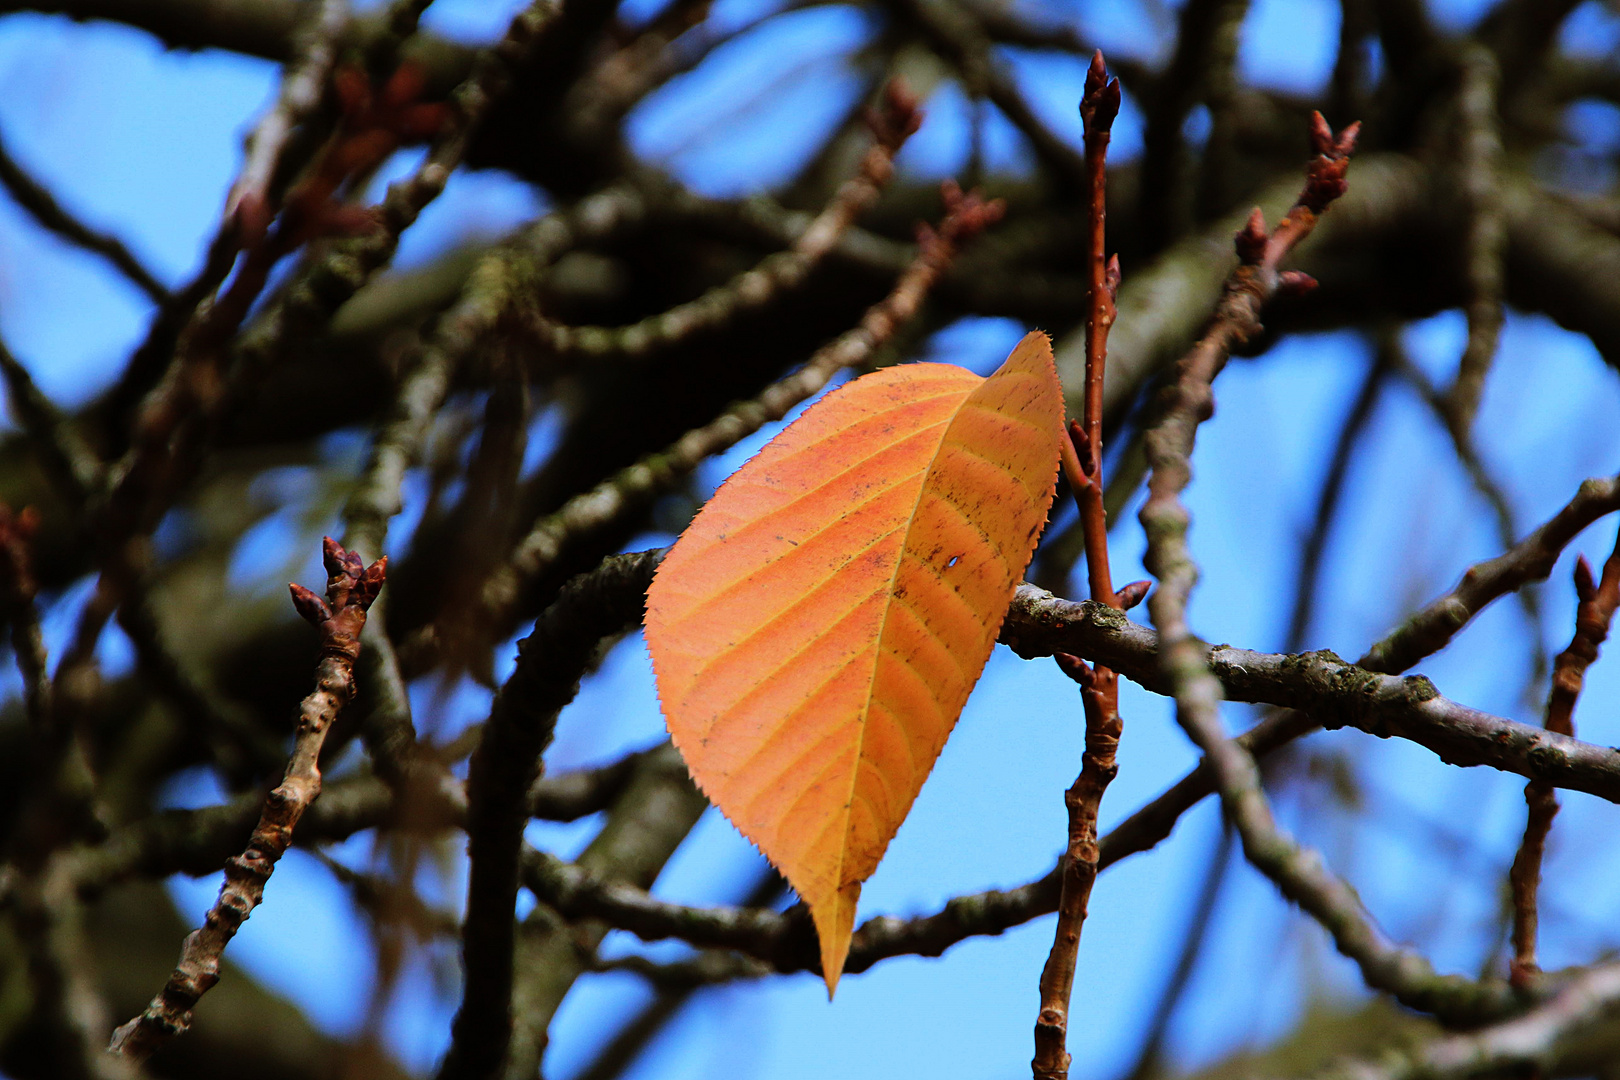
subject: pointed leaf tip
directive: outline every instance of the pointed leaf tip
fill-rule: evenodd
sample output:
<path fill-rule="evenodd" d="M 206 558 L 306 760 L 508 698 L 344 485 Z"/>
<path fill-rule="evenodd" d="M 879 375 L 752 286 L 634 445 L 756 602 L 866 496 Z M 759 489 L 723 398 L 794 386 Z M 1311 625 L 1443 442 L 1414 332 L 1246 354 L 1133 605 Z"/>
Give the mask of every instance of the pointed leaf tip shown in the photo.
<path fill-rule="evenodd" d="M 1048 339 L 1034 332 L 988 380 L 951 365 L 910 363 L 857 379 L 816 404 L 725 483 L 669 552 L 649 589 L 645 632 L 670 733 L 702 790 L 779 869 L 812 910 L 829 994 L 835 988 L 849 949 L 859 893 L 909 810 L 982 670 L 1051 505 L 1063 426 L 1062 396 Z"/>

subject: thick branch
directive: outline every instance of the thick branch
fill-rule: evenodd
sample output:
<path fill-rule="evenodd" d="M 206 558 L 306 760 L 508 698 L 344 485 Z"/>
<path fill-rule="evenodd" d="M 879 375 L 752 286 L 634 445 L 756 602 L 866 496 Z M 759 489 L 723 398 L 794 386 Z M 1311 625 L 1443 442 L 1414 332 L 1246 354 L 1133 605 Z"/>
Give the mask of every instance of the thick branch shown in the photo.
<path fill-rule="evenodd" d="M 441 1079 L 490 1077 L 505 1055 L 511 1037 L 515 905 L 522 834 L 528 818 L 528 795 L 541 770 L 541 756 L 551 738 L 558 713 L 573 697 L 601 640 L 637 626 L 641 621 L 645 593 L 663 552 L 612 557 L 600 570 L 575 579 L 537 621 L 533 633 L 520 644 L 516 668 L 498 693 L 471 766 L 468 787 L 469 884 L 466 920 L 463 929 L 464 995 L 452 1029 L 452 1045 L 439 1073 Z"/>

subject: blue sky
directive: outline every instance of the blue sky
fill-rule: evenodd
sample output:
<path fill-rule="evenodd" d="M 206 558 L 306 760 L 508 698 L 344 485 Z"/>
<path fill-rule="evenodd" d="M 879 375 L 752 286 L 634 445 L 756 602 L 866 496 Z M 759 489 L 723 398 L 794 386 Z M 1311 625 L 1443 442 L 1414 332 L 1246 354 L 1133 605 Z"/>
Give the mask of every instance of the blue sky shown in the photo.
<path fill-rule="evenodd" d="M 272 64 L 215 52 L 166 52 L 137 30 L 30 15 L 0 17 L 0 138 L 79 217 L 118 235 L 171 286 L 194 271 L 239 163 L 241 138 L 276 90 Z M 1050 917 L 930 960 L 905 957 L 844 981 L 833 1004 L 811 975 L 704 992 L 630 1074 L 639 1078 L 890 1076 L 1014 1077 L 1026 1073 L 1038 973 L 1053 931 Z M 1365 341 L 1342 332 L 1289 339 L 1260 359 L 1235 361 L 1219 382 L 1220 411 L 1201 433 L 1189 503 L 1203 579 L 1190 613 L 1202 637 L 1273 649 L 1283 645 L 1299 538 L 1308 528 L 1329 445 L 1370 362 Z M 1482 961 L 1523 814 L 1519 782 L 1484 770 L 1450 770 L 1416 746 L 1346 732 L 1314 737 L 1306 746 L 1314 760 L 1348 759 L 1373 808 L 1360 817 L 1332 807 L 1321 784 L 1293 784 L 1280 802 L 1284 821 L 1326 852 L 1395 936 L 1419 942 L 1444 970 L 1474 971 Z M 1022 883 L 1049 868 L 1065 829 L 1061 795 L 1077 766 L 1082 722 L 1075 688 L 1049 664 L 1023 662 L 1001 649 L 862 902 L 862 914 L 926 912 L 958 892 Z M 634 146 L 702 192 L 740 195 L 784 179 L 860 91 L 844 61 L 874 33 L 865 15 L 837 6 L 795 12 L 746 33 L 644 103 L 629 120 Z M 1397 386 L 1383 397 L 1326 557 L 1324 603 L 1308 644 L 1355 657 L 1413 604 L 1440 592 L 1470 562 L 1499 550 L 1490 520 L 1420 400 Z M 1620 467 L 1611 430 L 1620 388 L 1589 342 L 1536 317 L 1512 314 L 1480 417 L 1481 450 L 1525 526 L 1546 518 L 1587 477 Z M 1084 1076 L 1115 1076 L 1133 1057 L 1145 1011 L 1161 987 L 1219 823 L 1208 805 L 1189 815 L 1161 850 L 1124 862 L 1099 881 L 1083 947 L 1073 1048 Z M 1250 870 L 1233 873 L 1211 944 L 1171 1040 L 1178 1059 L 1193 1065 L 1286 1031 L 1313 993 L 1354 999 L 1356 974 Z M 0 333 L 54 399 L 72 406 L 112 380 L 151 313 L 143 295 L 0 198 Z M 279 867 L 264 904 L 230 949 L 234 959 L 302 1005 L 321 1028 L 346 1035 L 359 1025 L 371 969 L 369 937 L 341 887 L 315 858 L 295 850 Z M 1585 534 L 1554 570 L 1541 627 L 1526 627 L 1513 604 L 1497 605 L 1424 668 L 1451 697 L 1526 720 L 1524 655 L 1532 633 L 1556 652 L 1569 638 L 1573 549 L 1600 561 L 1615 527 L 1609 522 Z M 1569 795 L 1549 859 L 1544 951 L 1549 965 L 1577 961 L 1618 943 L 1611 929 L 1620 883 L 1595 841 L 1620 825 L 1615 807 Z M 645 650 L 635 637 L 621 644 L 564 715 L 547 767 L 556 770 L 607 760 L 662 736 Z M 1239 65 L 1248 81 L 1301 92 L 1321 86 L 1332 64 L 1339 6 L 1326 0 L 1259 0 L 1245 23 Z M 543 210 L 544 199 L 500 173 L 459 174 L 405 242 L 400 264 L 417 265 L 470 235 L 494 236 Z M 1121 773 L 1104 806 L 1105 824 L 1125 817 L 1194 761 L 1163 700 L 1127 685 Z M 415 957 L 388 1020 L 391 1049 L 425 1072 L 442 1051 L 455 1001 L 453 952 L 446 946 Z M 758 855 L 712 810 L 672 861 L 656 892 L 693 903 L 733 898 L 759 867 Z M 547 1075 L 568 1080 L 645 990 L 629 975 L 587 977 L 557 1017 Z M 1078 60 L 1006 49 L 1000 56 L 1060 136 L 1077 142 Z M 967 155 L 968 103 L 948 82 L 927 101 L 927 122 L 901 159 L 913 175 L 949 175 Z M 1117 53 L 1152 60 L 1169 37 L 1134 4 L 1056 0 L 1042 10 L 1079 23 Z M 243 544 L 309 552 L 301 578 L 316 581 L 312 539 L 331 524 L 299 514 L 300 475 L 255 491 L 268 516 Z M 1026 329 L 1006 320 L 968 320 L 931 341 L 930 357 L 990 369 Z M 486 693 L 427 683 L 412 688 L 420 726 L 445 736 L 483 716 Z M 1415 360 L 1442 381 L 1453 371 L 1465 330 L 1459 312 L 1445 312 L 1406 331 Z M 1620 744 L 1616 665 L 1598 664 L 1577 718 L 1585 738 Z M 470 42 L 498 35 L 511 4 L 439 0 L 425 21 Z M 1572 147 L 1612 151 L 1620 131 L 1615 112 L 1588 102 L 1569 115 Z M 1028 168 L 1028 150 L 1006 122 L 992 120 L 985 141 L 992 168 Z M 1115 578 L 1143 577 L 1134 506 L 1115 533 Z M 567 856 L 589 840 L 592 823 L 531 826 L 531 839 Z M 464 870 L 453 848 L 422 881 L 454 907 Z M 171 803 L 196 806 L 219 796 L 214 778 L 198 771 L 172 786 Z M 217 878 L 173 882 L 175 901 L 194 918 L 213 900 Z M 773 8 L 756 0 L 718 0 L 712 18 L 743 27 Z M 1140 116 L 1128 97 L 1113 147 L 1120 158 L 1140 151 Z M 1572 35 L 1614 42 L 1615 20 L 1586 4 Z M 703 470 L 711 486 L 764 444 L 768 430 Z M 329 439 L 326 461 L 359 461 L 362 432 Z M 1482 4 L 1440 4 L 1444 24 L 1466 28 Z M 46 623 L 58 652 L 77 595 Z M 365 835 L 333 852 L 358 866 L 371 856 Z M 735 110 L 716 130 L 696 130 L 720 101 Z M 1253 714 L 1233 706 L 1227 723 L 1244 727 Z M 108 665 L 127 664 L 113 636 Z"/>

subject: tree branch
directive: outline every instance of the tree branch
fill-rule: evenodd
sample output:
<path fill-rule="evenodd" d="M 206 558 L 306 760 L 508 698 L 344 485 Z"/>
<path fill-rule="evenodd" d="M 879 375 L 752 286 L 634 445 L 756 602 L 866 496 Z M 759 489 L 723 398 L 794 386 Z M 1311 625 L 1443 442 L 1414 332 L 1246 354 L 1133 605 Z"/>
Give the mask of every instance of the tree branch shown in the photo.
<path fill-rule="evenodd" d="M 1620 534 L 1613 552 L 1604 564 L 1601 579 L 1594 582 L 1591 568 L 1583 555 L 1576 560 L 1574 580 L 1578 601 L 1575 633 L 1568 647 L 1556 659 L 1544 723 L 1545 730 L 1568 736 L 1574 736 L 1573 710 L 1583 685 L 1585 671 L 1597 658 L 1601 644 L 1606 640 L 1616 609 L 1620 607 Z M 1546 839 L 1559 808 L 1554 789 L 1544 782 L 1532 780 L 1525 788 L 1528 818 L 1521 844 L 1509 874 L 1514 904 L 1512 979 L 1521 984 L 1539 970 L 1536 957 L 1538 919 L 1537 896 Z"/>
<path fill-rule="evenodd" d="M 467 912 L 463 928 L 464 994 L 452 1028 L 452 1044 L 439 1072 L 441 1080 L 489 1077 L 505 1056 L 511 1037 L 515 905 L 522 834 L 528 818 L 528 793 L 541 771 L 541 757 L 552 736 L 557 714 L 574 696 L 600 640 L 640 625 L 647 587 L 664 553 L 660 551 L 610 558 L 598 571 L 575 578 L 537 621 L 533 633 L 520 644 L 516 667 L 497 695 L 472 763 L 468 784 L 468 846 L 470 865 Z"/>
<path fill-rule="evenodd" d="M 301 586 L 291 585 L 294 604 L 301 615 L 321 632 L 321 659 L 317 667 L 316 688 L 301 705 L 293 751 L 281 784 L 266 798 L 260 820 L 243 854 L 227 860 L 221 894 L 201 927 L 186 938 L 177 968 L 144 1012 L 116 1029 L 109 1050 L 138 1064 L 188 1028 L 197 1002 L 218 981 L 223 950 L 263 897 L 263 890 L 277 862 L 290 845 L 293 832 L 305 810 L 321 794 L 320 751 L 331 726 L 354 693 L 353 669 L 367 612 L 385 581 L 386 558 L 366 567 L 358 557 L 327 538 L 324 551 L 328 580 L 325 602 Z"/>

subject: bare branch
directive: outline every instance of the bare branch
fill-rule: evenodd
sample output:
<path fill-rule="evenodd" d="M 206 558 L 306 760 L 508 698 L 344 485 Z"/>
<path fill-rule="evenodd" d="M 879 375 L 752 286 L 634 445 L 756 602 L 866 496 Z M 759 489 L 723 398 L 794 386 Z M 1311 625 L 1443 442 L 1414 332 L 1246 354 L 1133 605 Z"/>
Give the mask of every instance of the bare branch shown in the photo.
<path fill-rule="evenodd" d="M 320 751 L 331 726 L 354 693 L 353 669 L 367 612 L 385 581 L 386 558 L 368 566 L 328 538 L 325 542 L 325 563 L 329 575 L 325 601 L 298 585 L 291 586 L 294 606 L 321 634 L 322 658 L 317 667 L 316 688 L 301 705 L 293 751 L 281 784 L 269 794 L 254 833 L 242 855 L 227 860 L 221 893 L 202 927 L 187 937 L 176 969 L 145 1011 L 114 1031 L 109 1050 L 138 1064 L 189 1028 L 197 1001 L 218 981 L 224 949 L 263 897 L 263 890 L 277 862 L 290 845 L 293 832 L 305 810 L 321 794 Z"/>
<path fill-rule="evenodd" d="M 61 206 L 46 187 L 27 173 L 0 143 L 0 181 L 14 200 L 42 226 L 73 244 L 102 257 L 160 307 L 170 300 L 170 292 L 116 237 L 93 229 L 81 222 Z"/>
<path fill-rule="evenodd" d="M 439 1073 L 441 1079 L 490 1076 L 506 1054 L 512 1031 L 512 987 L 515 940 L 514 921 L 522 832 L 528 818 L 528 793 L 542 770 L 541 756 L 552 736 L 557 714 L 572 698 L 600 640 L 640 624 L 645 592 L 662 557 L 661 551 L 611 558 L 597 571 L 575 579 L 537 621 L 533 633 L 520 644 L 516 667 L 497 695 L 472 763 L 468 785 L 469 884 L 466 920 L 463 929 L 464 995 L 452 1029 L 452 1045 Z"/>
<path fill-rule="evenodd" d="M 1568 736 L 1574 736 L 1573 710 L 1583 685 L 1585 671 L 1597 658 L 1601 644 L 1606 640 L 1616 609 L 1620 607 L 1620 534 L 1613 552 L 1605 562 L 1600 580 L 1594 582 L 1591 568 L 1582 555 L 1576 561 L 1574 579 L 1578 602 L 1575 633 L 1568 647 L 1557 657 L 1544 722 L 1546 730 Z M 1541 781 L 1531 781 L 1524 790 L 1529 813 L 1523 839 L 1509 875 L 1514 901 L 1512 978 L 1521 984 L 1539 970 L 1536 958 L 1538 916 L 1537 897 L 1546 838 L 1559 807 L 1553 788 Z"/>

